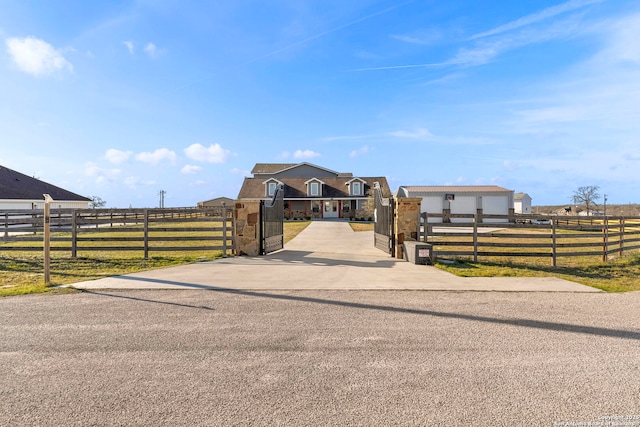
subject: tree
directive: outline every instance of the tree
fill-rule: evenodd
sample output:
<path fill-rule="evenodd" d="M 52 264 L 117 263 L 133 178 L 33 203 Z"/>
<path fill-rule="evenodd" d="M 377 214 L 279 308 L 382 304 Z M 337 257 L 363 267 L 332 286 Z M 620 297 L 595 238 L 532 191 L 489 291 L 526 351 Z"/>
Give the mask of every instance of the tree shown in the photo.
<path fill-rule="evenodd" d="M 97 196 L 90 196 L 91 200 L 89 203 L 89 207 L 92 209 L 96 209 L 105 206 L 107 202 Z"/>
<path fill-rule="evenodd" d="M 590 214 L 590 210 L 592 206 L 597 206 L 595 201 L 600 198 L 599 190 L 599 186 L 583 186 L 574 191 L 573 198 L 574 204 L 584 204 L 588 215 Z"/>

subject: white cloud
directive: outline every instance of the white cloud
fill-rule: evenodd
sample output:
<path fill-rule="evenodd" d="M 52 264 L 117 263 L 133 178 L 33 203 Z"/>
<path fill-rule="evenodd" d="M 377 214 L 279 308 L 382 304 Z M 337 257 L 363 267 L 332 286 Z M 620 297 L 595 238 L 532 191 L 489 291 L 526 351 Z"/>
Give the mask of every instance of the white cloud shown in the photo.
<path fill-rule="evenodd" d="M 194 165 L 186 165 L 181 169 L 181 173 L 184 174 L 195 174 L 202 170 L 202 167 Z"/>
<path fill-rule="evenodd" d="M 370 152 L 371 150 L 370 146 L 364 146 L 356 150 L 351 151 L 349 157 L 353 158 L 358 157 L 362 155 L 364 155 Z"/>
<path fill-rule="evenodd" d="M 67 70 L 72 73 L 73 69 L 72 64 L 65 59 L 59 51 L 45 41 L 32 37 L 24 38 L 10 38 L 6 40 L 7 49 L 13 60 L 20 70 L 37 77 L 48 75 L 60 71 Z"/>
<path fill-rule="evenodd" d="M 134 43 L 130 41 L 124 41 L 123 43 L 127 48 L 130 54 L 133 54 L 134 52 Z"/>
<path fill-rule="evenodd" d="M 154 43 L 150 42 L 149 42 L 143 49 L 146 54 L 151 58 L 154 59 L 163 54 L 167 51 L 163 49 L 159 49 Z"/>
<path fill-rule="evenodd" d="M 177 157 L 175 152 L 165 148 L 156 149 L 154 152 L 144 152 L 140 153 L 135 156 L 136 160 L 146 163 L 149 163 L 155 165 L 165 160 L 166 160 L 172 163 L 176 160 Z"/>
<path fill-rule="evenodd" d="M 296 150 L 292 156 L 296 159 L 310 159 L 315 158 L 320 156 L 322 155 L 318 153 L 311 150 Z"/>
<path fill-rule="evenodd" d="M 88 162 L 85 165 L 84 174 L 88 177 L 95 178 L 95 182 L 99 184 L 104 182 L 113 181 L 117 179 L 121 173 L 121 169 L 108 169 L 102 168 L 95 164 L 96 163 Z"/>
<path fill-rule="evenodd" d="M 207 147 L 197 143 L 191 145 L 184 150 L 187 157 L 197 161 L 211 163 L 225 163 L 231 153 L 230 151 L 223 148 L 218 144 L 213 144 Z"/>
<path fill-rule="evenodd" d="M 130 151 L 123 151 L 115 149 L 108 149 L 105 154 L 105 159 L 113 164 L 120 164 L 126 161 L 130 158 L 133 153 Z"/>
<path fill-rule="evenodd" d="M 278 157 L 281 159 L 286 159 L 290 157 L 291 153 L 287 151 L 282 151 Z"/>
<path fill-rule="evenodd" d="M 415 139 L 422 140 L 432 139 L 434 136 L 428 130 L 423 128 L 419 128 L 414 131 L 407 131 L 401 130 L 387 133 L 391 136 L 399 138 Z"/>

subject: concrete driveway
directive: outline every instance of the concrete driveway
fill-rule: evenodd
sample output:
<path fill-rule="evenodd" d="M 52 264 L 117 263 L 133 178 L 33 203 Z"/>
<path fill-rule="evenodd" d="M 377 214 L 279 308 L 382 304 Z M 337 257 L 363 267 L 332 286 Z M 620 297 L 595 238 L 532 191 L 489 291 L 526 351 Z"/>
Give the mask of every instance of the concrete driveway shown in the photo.
<path fill-rule="evenodd" d="M 228 289 L 251 290 L 418 290 L 491 291 L 589 292 L 602 292 L 597 289 L 556 278 L 501 277 L 493 278 L 461 278 L 430 266 L 415 265 L 391 257 L 373 246 L 373 232 L 353 232 L 348 223 L 339 221 L 314 221 L 282 250 L 267 256 L 255 257 L 235 257 L 96 280 L 76 283 L 74 287 L 82 289 Z"/>

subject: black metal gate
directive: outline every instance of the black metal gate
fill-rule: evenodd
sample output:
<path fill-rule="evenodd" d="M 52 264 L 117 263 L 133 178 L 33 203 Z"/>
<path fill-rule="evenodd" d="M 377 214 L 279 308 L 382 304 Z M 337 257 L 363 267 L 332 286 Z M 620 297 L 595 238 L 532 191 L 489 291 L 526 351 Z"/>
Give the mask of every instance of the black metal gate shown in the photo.
<path fill-rule="evenodd" d="M 384 198 L 379 183 L 375 181 L 374 186 L 374 203 L 375 209 L 374 213 L 375 221 L 374 231 L 375 247 L 388 253 L 394 257 L 395 238 L 394 240 L 394 206 L 392 198 Z"/>
<path fill-rule="evenodd" d="M 284 186 L 281 184 L 277 186 L 272 200 L 267 201 L 263 200 L 260 205 L 260 216 L 261 220 L 260 235 L 260 240 L 261 244 L 260 253 L 264 255 L 282 249 L 284 244 L 283 230 L 284 212 Z"/>

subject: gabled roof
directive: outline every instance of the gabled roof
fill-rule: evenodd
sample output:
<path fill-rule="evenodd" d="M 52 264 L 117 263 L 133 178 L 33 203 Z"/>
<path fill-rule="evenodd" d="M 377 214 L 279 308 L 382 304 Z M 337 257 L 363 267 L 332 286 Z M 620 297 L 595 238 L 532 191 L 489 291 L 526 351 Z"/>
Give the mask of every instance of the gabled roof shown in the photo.
<path fill-rule="evenodd" d="M 257 163 L 254 167 L 251 172 L 253 174 L 271 174 L 276 173 L 285 169 L 298 165 L 294 163 L 290 164 L 277 164 L 261 163 Z"/>
<path fill-rule="evenodd" d="M 328 172 L 337 176 L 341 174 L 332 170 L 316 165 L 305 162 L 300 163 L 292 164 L 287 163 L 285 164 L 256 164 L 252 170 L 251 173 L 255 175 L 258 174 L 275 174 L 283 172 L 292 169 L 303 166 L 308 166 Z"/>
<path fill-rule="evenodd" d="M 55 201 L 80 201 L 85 202 L 92 201 L 90 199 L 53 185 L 28 176 L 0 165 L 0 199 L 21 200 L 44 200 L 43 194 L 49 194 Z"/>
<path fill-rule="evenodd" d="M 332 177 L 326 178 L 322 177 L 323 191 L 322 196 L 311 198 L 343 198 L 347 199 L 355 197 L 349 194 L 346 183 L 352 179 L 349 177 Z M 264 180 L 261 178 L 245 178 L 237 199 L 263 199 L 265 193 Z M 285 199 L 308 198 L 306 183 L 310 180 L 307 178 L 282 178 L 281 180 L 285 185 L 285 191 L 284 195 Z M 372 187 L 374 182 L 379 182 L 382 188 L 384 197 L 390 197 L 391 193 L 389 186 L 385 177 L 360 177 L 365 181 L 363 194 Z"/>

